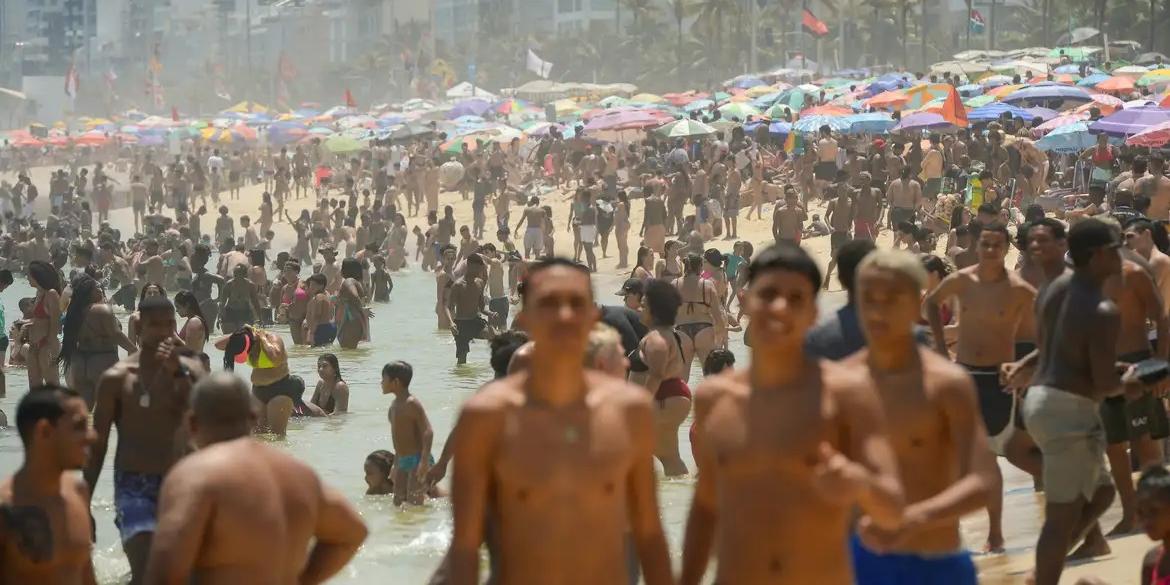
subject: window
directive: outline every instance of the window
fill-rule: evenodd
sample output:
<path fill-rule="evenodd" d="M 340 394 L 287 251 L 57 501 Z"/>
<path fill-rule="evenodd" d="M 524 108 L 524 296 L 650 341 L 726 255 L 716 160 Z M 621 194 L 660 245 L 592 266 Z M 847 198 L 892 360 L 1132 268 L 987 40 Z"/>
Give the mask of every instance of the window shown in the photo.
<path fill-rule="evenodd" d="M 575 11 L 574 4 L 574 0 L 558 0 L 558 13 L 567 13 Z M 580 0 L 575 1 L 579 3 Z"/>

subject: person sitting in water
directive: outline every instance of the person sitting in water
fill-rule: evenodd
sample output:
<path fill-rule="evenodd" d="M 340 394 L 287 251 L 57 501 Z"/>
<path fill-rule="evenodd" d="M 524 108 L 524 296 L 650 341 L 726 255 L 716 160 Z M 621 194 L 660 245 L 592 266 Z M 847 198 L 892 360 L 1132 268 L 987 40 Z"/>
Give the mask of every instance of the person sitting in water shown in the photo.
<path fill-rule="evenodd" d="M 370 453 L 364 461 L 364 476 L 367 486 L 366 495 L 388 495 L 394 493 L 394 483 L 392 475 L 396 456 L 388 450 L 377 450 Z M 445 497 L 447 492 L 436 486 L 432 485 L 427 489 L 427 497 L 434 498 Z"/>
<path fill-rule="evenodd" d="M 409 387 L 413 376 L 411 364 L 401 361 L 387 363 L 383 368 L 381 385 L 383 394 L 394 394 L 394 399 L 388 410 L 388 415 L 394 447 L 398 455 L 393 481 L 403 489 L 395 493 L 394 504 L 399 505 L 408 500 L 414 504 L 421 504 L 423 499 L 422 485 L 427 473 L 434 462 L 431 452 L 433 437 L 433 430 L 421 402 L 411 394 Z"/>
<path fill-rule="evenodd" d="M 331 353 L 327 353 L 318 357 L 317 364 L 318 379 L 311 403 L 321 408 L 325 413 L 330 415 L 347 413 L 350 390 L 347 383 L 342 377 L 337 356 Z"/>

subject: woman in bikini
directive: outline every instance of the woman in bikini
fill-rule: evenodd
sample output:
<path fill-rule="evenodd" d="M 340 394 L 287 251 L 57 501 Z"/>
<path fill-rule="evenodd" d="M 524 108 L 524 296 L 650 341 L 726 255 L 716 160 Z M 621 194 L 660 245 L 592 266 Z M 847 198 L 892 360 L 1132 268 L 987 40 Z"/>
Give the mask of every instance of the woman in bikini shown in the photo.
<path fill-rule="evenodd" d="M 179 338 L 183 340 L 186 346 L 197 353 L 202 353 L 207 340 L 208 326 L 206 319 L 202 313 L 198 300 L 192 292 L 184 290 L 177 293 L 174 299 L 175 308 L 178 314 L 187 319 L 178 332 Z"/>
<path fill-rule="evenodd" d="M 674 280 L 671 285 L 679 292 L 681 300 L 681 308 L 678 312 L 676 329 L 681 334 L 683 346 L 692 357 L 697 357 L 700 364 L 704 363 L 711 351 L 721 346 L 719 338 L 722 331 L 725 336 L 726 325 L 724 313 L 716 285 L 713 279 L 702 277 L 703 260 L 697 254 L 689 254 L 683 262 L 685 275 Z M 686 373 L 690 374 L 691 360 L 686 360 Z M 683 375 L 684 380 L 689 380 L 689 375 Z"/>
<path fill-rule="evenodd" d="M 639 344 L 640 355 L 647 368 L 645 386 L 654 392 L 656 442 L 655 457 L 662 463 L 665 476 L 672 477 L 686 475 L 688 470 L 679 453 L 679 428 L 690 413 L 691 393 L 686 382 L 693 353 L 686 348 L 683 336 L 674 329 L 682 299 L 677 289 L 669 283 L 653 279 L 647 284 L 643 301 L 643 320 L 652 327 Z"/>
<path fill-rule="evenodd" d="M 683 243 L 675 239 L 665 242 L 663 257 L 658 260 L 655 266 L 655 278 L 669 282 L 682 275 L 683 271 L 679 255 L 679 250 Z"/>
<path fill-rule="evenodd" d="M 368 318 L 371 314 L 364 306 L 363 301 L 365 294 L 361 281 L 362 275 L 362 270 L 360 262 L 353 258 L 348 258 L 342 261 L 341 274 L 343 281 L 336 299 L 337 342 L 343 349 L 355 349 L 360 341 L 370 341 Z"/>
<path fill-rule="evenodd" d="M 27 268 L 29 281 L 36 291 L 35 301 L 28 333 L 31 350 L 28 361 L 28 369 L 29 389 L 46 384 L 59 384 L 59 375 L 57 364 L 57 355 L 60 350 L 60 343 L 58 337 L 61 327 L 61 284 L 59 275 L 52 265 L 43 261 L 31 261 Z"/>
<path fill-rule="evenodd" d="M 350 393 L 348 385 L 342 377 L 338 360 L 335 354 L 327 353 L 320 356 L 317 361 L 317 370 L 319 378 L 312 397 L 311 402 L 322 409 L 325 413 L 330 415 L 347 413 L 348 409 L 348 402 Z"/>
<path fill-rule="evenodd" d="M 111 309 L 104 301 L 104 294 L 99 284 L 89 276 L 82 276 L 72 282 L 73 295 L 62 323 L 63 336 L 60 354 L 56 361 L 64 367 L 66 383 L 73 389 L 81 394 L 89 407 L 93 407 L 98 380 L 104 372 L 119 361 L 118 346 L 130 353 L 136 352 L 137 348 L 122 330 L 121 326 Z"/>
<path fill-rule="evenodd" d="M 631 273 L 630 277 L 639 279 L 646 283 L 654 278 L 652 270 L 655 264 L 655 255 L 654 250 L 646 246 L 641 246 L 637 252 L 637 258 L 635 266 Z"/>
<path fill-rule="evenodd" d="M 127 326 L 129 339 L 133 344 L 138 345 L 140 332 L 139 328 L 141 317 L 139 312 L 136 310 L 128 316 Z M 152 282 L 144 285 L 140 293 L 138 303 L 139 305 L 147 298 L 158 296 L 166 297 L 165 289 L 161 284 Z"/>

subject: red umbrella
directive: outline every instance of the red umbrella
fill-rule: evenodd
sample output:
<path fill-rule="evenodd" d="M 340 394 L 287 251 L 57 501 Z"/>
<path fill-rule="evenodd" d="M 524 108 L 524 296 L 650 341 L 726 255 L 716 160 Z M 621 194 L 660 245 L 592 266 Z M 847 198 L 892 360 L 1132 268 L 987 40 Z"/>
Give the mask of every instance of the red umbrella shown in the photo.
<path fill-rule="evenodd" d="M 110 141 L 109 137 L 102 133 L 98 132 L 88 132 L 75 138 L 74 144 L 85 146 L 101 146 L 106 144 Z"/>
<path fill-rule="evenodd" d="M 1097 90 L 1114 93 L 1130 92 L 1134 90 L 1135 86 L 1135 79 L 1125 76 L 1114 76 L 1099 83 L 1095 86 Z"/>

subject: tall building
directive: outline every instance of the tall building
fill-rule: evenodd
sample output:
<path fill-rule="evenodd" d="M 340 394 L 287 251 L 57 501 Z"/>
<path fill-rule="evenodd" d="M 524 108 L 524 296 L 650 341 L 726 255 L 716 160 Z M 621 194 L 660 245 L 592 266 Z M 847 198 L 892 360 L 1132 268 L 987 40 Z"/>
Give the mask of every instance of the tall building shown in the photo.
<path fill-rule="evenodd" d="M 24 22 L 19 33 L 24 37 L 21 57 L 24 75 L 36 76 L 63 75 L 82 49 L 90 49 L 89 42 L 97 33 L 97 0 L 21 0 L 14 3 L 24 5 Z M 13 0 L 4 0 L 5 5 Z"/>

